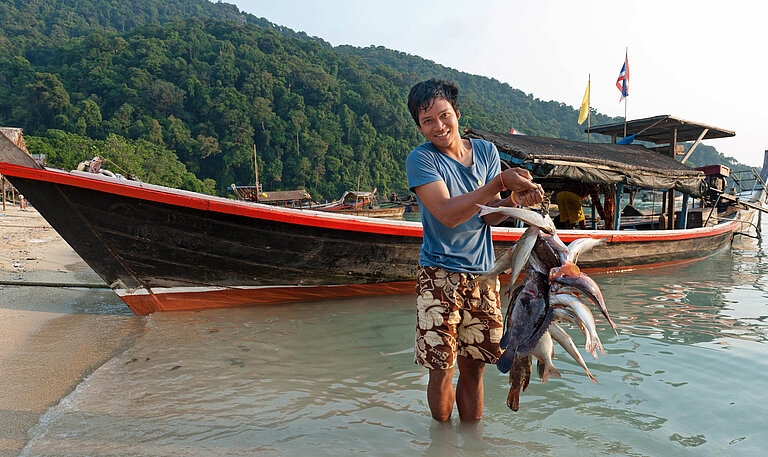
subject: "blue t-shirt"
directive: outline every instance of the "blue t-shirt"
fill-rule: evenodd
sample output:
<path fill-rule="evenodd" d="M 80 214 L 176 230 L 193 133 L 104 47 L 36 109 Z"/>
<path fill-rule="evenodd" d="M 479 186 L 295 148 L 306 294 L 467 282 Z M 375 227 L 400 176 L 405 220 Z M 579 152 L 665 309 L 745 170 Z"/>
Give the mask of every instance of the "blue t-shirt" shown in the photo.
<path fill-rule="evenodd" d="M 434 217 L 419 199 L 423 236 L 419 261 L 421 265 L 439 267 L 449 271 L 466 273 L 481 274 L 491 269 L 495 261 L 491 237 L 491 228 L 476 214 L 467 221 L 453 228 L 447 227 Z M 484 185 L 501 172 L 498 151 L 494 144 L 485 140 L 471 139 L 473 155 L 473 166 L 466 167 L 456 160 L 442 153 L 429 142 L 415 148 L 409 155 L 406 162 L 406 170 L 410 189 L 432 182 L 440 180 L 445 182 L 451 198 L 473 191 Z"/>

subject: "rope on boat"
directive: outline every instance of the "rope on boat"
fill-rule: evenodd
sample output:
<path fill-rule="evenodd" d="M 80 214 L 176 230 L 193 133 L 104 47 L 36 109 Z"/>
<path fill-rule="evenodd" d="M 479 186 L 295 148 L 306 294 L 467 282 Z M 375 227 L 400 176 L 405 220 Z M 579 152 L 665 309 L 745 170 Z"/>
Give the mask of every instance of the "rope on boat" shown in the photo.
<path fill-rule="evenodd" d="M 734 232 L 734 235 L 739 235 L 748 237 L 760 240 L 761 238 L 761 236 L 752 235 L 746 232 Z"/>
<path fill-rule="evenodd" d="M 24 281 L 0 281 L 0 286 L 16 286 L 39 287 L 50 287 L 73 288 L 107 289 L 110 289 L 110 286 L 105 284 L 91 283 L 60 283 L 46 282 Z"/>
<path fill-rule="evenodd" d="M 1 223 L 0 228 L 4 228 L 8 227 L 13 228 L 22 228 L 39 229 L 48 230 L 53 228 L 50 225 L 46 226 L 40 226 L 22 225 L 2 224 Z"/>

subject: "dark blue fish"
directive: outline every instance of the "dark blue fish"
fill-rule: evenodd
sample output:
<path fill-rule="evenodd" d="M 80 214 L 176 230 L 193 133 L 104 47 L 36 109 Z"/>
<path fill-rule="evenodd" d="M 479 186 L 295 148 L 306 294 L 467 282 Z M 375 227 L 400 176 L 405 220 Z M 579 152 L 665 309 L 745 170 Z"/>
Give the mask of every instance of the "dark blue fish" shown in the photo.
<path fill-rule="evenodd" d="M 503 373 L 508 373 L 516 358 L 530 355 L 541 337 L 547 330 L 553 318 L 553 312 L 548 301 L 548 280 L 547 276 L 530 269 L 526 273 L 526 280 L 522 289 L 511 304 L 508 313 L 506 333 L 502 338 L 501 348 L 505 350 L 497 362 L 498 369 Z"/>

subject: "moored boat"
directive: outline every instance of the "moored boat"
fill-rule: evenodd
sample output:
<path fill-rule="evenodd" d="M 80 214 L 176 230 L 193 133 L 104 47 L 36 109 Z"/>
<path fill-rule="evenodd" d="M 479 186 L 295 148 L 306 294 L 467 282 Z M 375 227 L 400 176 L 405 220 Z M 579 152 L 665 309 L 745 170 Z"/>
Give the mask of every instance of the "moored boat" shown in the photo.
<path fill-rule="evenodd" d="M 398 219 L 402 217 L 406 210 L 404 206 L 397 204 L 392 204 L 385 206 L 377 204 L 375 196 L 376 189 L 370 192 L 364 191 L 348 191 L 343 194 L 341 198 L 333 202 L 323 205 L 315 205 L 314 210 L 366 217 Z"/>
<path fill-rule="evenodd" d="M 195 193 L 80 171 L 64 171 L 43 167 L 30 158 L 19 139 L 13 142 L 5 133 L 0 136 L 0 173 L 7 177 L 75 251 L 106 282 L 137 315 L 156 311 L 191 309 L 387 293 L 412 293 L 423 229 L 417 222 L 368 218 L 325 211 L 286 208 Z M 608 243 L 583 255 L 579 262 L 584 268 L 614 271 L 699 259 L 729 246 L 732 237 L 754 214 L 755 208 L 738 208 L 731 218 L 697 228 L 665 230 L 565 230 L 558 233 L 565 243 L 581 237 L 608 237 Z M 507 251 L 522 234 L 523 228 L 497 227 L 492 231 L 496 253 Z M 762 206 L 763 191 L 750 202 Z"/>

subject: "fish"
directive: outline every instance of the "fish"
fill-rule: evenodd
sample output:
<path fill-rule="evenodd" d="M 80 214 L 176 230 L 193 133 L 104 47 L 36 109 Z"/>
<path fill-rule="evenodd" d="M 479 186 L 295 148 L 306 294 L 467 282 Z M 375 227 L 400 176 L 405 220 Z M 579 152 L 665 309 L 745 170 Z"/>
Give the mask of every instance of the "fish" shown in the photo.
<path fill-rule="evenodd" d="M 567 246 L 567 253 L 566 260 L 576 263 L 580 254 L 581 254 L 597 246 L 606 245 L 608 237 L 598 239 L 592 238 L 580 238 L 573 241 Z"/>
<path fill-rule="evenodd" d="M 553 365 L 554 348 L 552 338 L 549 331 L 545 331 L 539 340 L 532 353 L 533 356 L 537 358 L 538 361 L 537 366 L 538 376 L 542 379 L 543 383 L 546 383 L 550 377 L 561 378 L 561 374 Z M 551 327 L 552 323 L 548 326 Z"/>
<path fill-rule="evenodd" d="M 595 351 L 597 349 L 605 356 L 604 349 L 597 333 L 594 317 L 587 307 L 579 300 L 571 294 L 562 293 L 552 296 L 550 300 L 550 304 L 566 306 L 571 310 L 578 321 L 577 325 L 582 326 L 586 329 L 589 336 L 588 342 L 585 346 L 585 350 L 597 358 Z"/>
<path fill-rule="evenodd" d="M 503 373 L 507 373 L 516 359 L 530 354 L 549 325 L 552 319 L 552 309 L 548 304 L 547 283 L 547 277 L 528 269 L 525 284 L 508 309 L 509 317 L 505 319 L 509 324 L 501 340 L 500 345 L 503 351 L 497 362 L 497 368 Z"/>
<path fill-rule="evenodd" d="M 551 248 L 558 258 L 561 264 L 567 260 L 568 248 L 556 233 L 551 235 L 544 233 L 543 232 L 540 236 L 547 244 Z"/>
<path fill-rule="evenodd" d="M 592 355 L 596 358 L 598 358 L 595 344 L 593 343 L 591 334 L 582 320 L 576 316 L 576 315 L 571 309 L 567 308 L 553 307 L 553 322 L 567 322 L 574 325 L 580 329 L 585 338 L 584 350 Z"/>
<path fill-rule="evenodd" d="M 553 295 L 562 290 L 563 286 L 571 287 L 583 292 L 588 298 L 596 304 L 616 335 L 618 334 L 615 324 L 610 317 L 602 294 L 598 286 L 593 279 L 581 272 L 579 268 L 572 261 L 566 261 L 562 266 L 551 269 L 549 277 L 550 283 L 554 283 L 550 288 L 550 294 Z"/>
<path fill-rule="evenodd" d="M 537 373 L 544 383 L 553 377 L 562 377 L 554 364 L 554 341 L 558 342 L 585 371 L 593 383 L 598 381 L 588 369 L 573 340 L 555 321 L 569 322 L 579 327 L 585 338 L 585 350 L 597 358 L 597 351 L 606 354 L 597 332 L 594 316 L 582 298 L 595 304 L 617 334 L 616 326 L 610 318 L 601 291 L 593 279 L 581 272 L 576 262 L 582 253 L 607 242 L 607 238 L 599 239 L 588 238 L 575 240 L 566 246 L 558 236 L 551 218 L 526 209 L 505 207 L 494 208 L 478 205 L 481 209 L 480 215 L 499 213 L 521 220 L 530 226 L 511 250 L 506 251 L 497 261 L 493 269 L 477 278 L 489 281 L 508 269 L 512 270 L 512 280 L 504 296 L 508 298 L 504 322 L 505 331 L 500 342 L 502 353 L 497 362 L 497 368 L 503 373 L 509 373 L 510 388 L 506 403 L 514 412 L 519 409 L 519 396 L 529 386 L 533 359 L 537 359 Z M 522 270 L 525 275 L 521 285 L 513 289 L 513 284 Z"/>
<path fill-rule="evenodd" d="M 589 370 L 574 343 L 569 334 L 554 322 L 550 324 L 549 331 L 551 338 L 559 344 L 583 368 L 591 380 L 599 385 L 599 383 Z"/>
<path fill-rule="evenodd" d="M 563 253 L 567 254 L 569 252 L 569 248 L 564 243 L 556 233 L 552 234 L 543 233 L 541 236 L 553 250 L 559 253 Z"/>
<path fill-rule="evenodd" d="M 528 261 L 532 249 L 540 232 L 538 228 L 534 226 L 530 226 L 510 250 L 500 256 L 491 270 L 474 279 L 475 282 L 480 281 L 488 281 L 493 280 L 505 270 L 511 269 L 511 275 L 510 284 L 514 283 Z"/>
<path fill-rule="evenodd" d="M 506 402 L 507 406 L 514 411 L 519 411 L 519 401 L 520 393 L 525 391 L 528 387 L 532 370 L 532 355 L 528 355 L 523 357 L 519 357 L 514 360 L 512 368 L 509 373 L 509 380 L 510 388 Z"/>
<path fill-rule="evenodd" d="M 533 211 L 520 208 L 508 207 L 504 206 L 500 207 L 490 207 L 478 204 L 477 206 L 481 208 L 479 215 L 481 217 L 488 214 L 499 213 L 522 221 L 531 226 L 535 226 L 547 234 L 551 235 L 557 232 L 554 223 L 554 222 L 549 215 L 542 216 L 541 214 Z"/>

